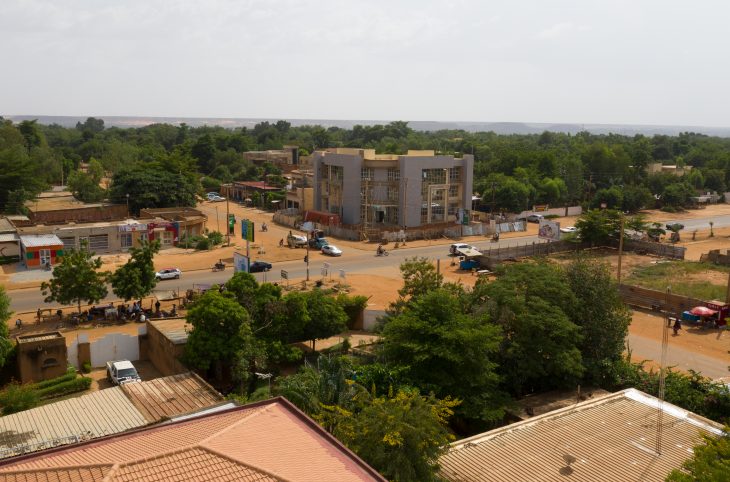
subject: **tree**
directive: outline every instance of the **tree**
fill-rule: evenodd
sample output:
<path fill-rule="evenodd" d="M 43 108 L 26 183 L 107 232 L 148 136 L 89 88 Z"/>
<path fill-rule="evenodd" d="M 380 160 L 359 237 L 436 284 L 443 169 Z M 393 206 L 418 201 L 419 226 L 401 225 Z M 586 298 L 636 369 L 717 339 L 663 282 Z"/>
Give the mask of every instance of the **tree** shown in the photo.
<path fill-rule="evenodd" d="M 189 333 L 184 356 L 186 361 L 191 367 L 208 372 L 213 368 L 216 379 L 221 379 L 224 365 L 231 366 L 236 364 L 239 351 L 245 345 L 251 343 L 251 337 L 250 318 L 248 312 L 234 300 L 221 294 L 218 290 L 209 290 L 199 299 L 195 303 L 188 313 L 186 318 L 192 327 Z"/>
<path fill-rule="evenodd" d="M 86 173 L 79 171 L 75 171 L 70 174 L 67 182 L 68 188 L 76 198 L 84 202 L 97 202 L 101 200 L 105 197 L 105 190 L 100 187 L 98 181 L 94 181 L 93 177 Z"/>
<path fill-rule="evenodd" d="M 342 307 L 334 297 L 326 295 L 320 290 L 314 290 L 306 294 L 306 300 L 307 314 L 309 319 L 304 327 L 303 332 L 304 338 L 311 341 L 313 352 L 315 349 L 315 344 L 317 339 L 325 339 L 343 332 L 347 327 L 347 316 Z"/>
<path fill-rule="evenodd" d="M 611 368 L 621 361 L 631 316 L 621 298 L 616 285 L 611 276 L 608 264 L 584 257 L 578 257 L 568 265 L 565 271 L 569 285 L 576 298 L 575 307 L 567 312 L 573 322 L 581 328 L 582 339 L 580 346 L 583 363 L 586 369 L 585 377 L 589 382 L 605 385 L 605 377 L 614 372 Z"/>
<path fill-rule="evenodd" d="M 623 188 L 623 199 L 621 205 L 622 210 L 633 213 L 645 208 L 652 208 L 655 200 L 651 192 L 647 187 L 638 185 L 630 185 Z"/>
<path fill-rule="evenodd" d="M 674 208 L 680 208 L 689 205 L 691 197 L 696 195 L 695 190 L 688 184 L 684 182 L 678 182 L 667 186 L 662 193 L 661 198 L 663 205 Z"/>
<path fill-rule="evenodd" d="M 616 237 L 620 230 L 620 225 L 621 213 L 614 210 L 598 210 L 594 209 L 583 213 L 576 222 L 574 226 L 578 229 L 580 241 L 590 242 L 592 246 L 597 246 L 605 245 L 611 239 Z"/>
<path fill-rule="evenodd" d="M 533 264 L 510 265 L 496 281 L 488 283 L 479 283 L 472 295 L 486 300 L 485 306 L 493 321 L 502 327 L 505 339 L 501 346 L 499 359 L 502 372 L 505 376 L 504 384 L 510 392 L 519 395 L 536 391 L 569 386 L 579 382 L 584 370 L 579 346 L 582 340 L 581 330 L 567 315 L 575 306 L 576 300 L 560 267 L 544 262 Z"/>
<path fill-rule="evenodd" d="M 4 366 L 7 358 L 13 349 L 13 345 L 10 339 L 8 327 L 7 323 L 13 313 L 10 309 L 10 303 L 11 301 L 4 288 L 0 285 L 0 367 Z"/>
<path fill-rule="evenodd" d="M 476 316 L 463 313 L 461 301 L 444 289 L 436 289 L 408 302 L 401 313 L 391 317 L 383 330 L 383 353 L 390 364 L 404 368 L 404 378 L 426 392 L 433 392 L 439 397 L 453 396 L 463 401 L 458 412 L 466 418 L 493 421 L 500 420 L 504 413 L 505 396 L 499 389 L 499 379 L 495 360 L 502 338 L 500 327 L 487 323 L 483 316 Z"/>
<path fill-rule="evenodd" d="M 683 463 L 683 470 L 676 469 L 672 471 L 666 479 L 667 482 L 717 482 L 730 479 L 730 438 L 727 430 L 720 436 L 703 435 L 703 442 L 693 448 L 693 457 Z"/>
<path fill-rule="evenodd" d="M 138 214 L 141 208 L 155 208 L 181 206 L 196 206 L 195 195 L 198 187 L 190 178 L 177 170 L 173 171 L 167 170 L 160 167 L 137 166 L 125 168 L 119 171 L 113 177 L 110 192 L 110 198 L 117 203 L 126 203 L 128 194 L 131 214 Z"/>
<path fill-rule="evenodd" d="M 361 410 L 355 413 L 339 410 L 338 417 L 343 420 L 338 424 L 333 434 L 337 437 L 387 479 L 399 481 L 438 481 L 438 457 L 447 450 L 448 445 L 454 438 L 447 429 L 447 422 L 459 402 L 449 399 L 438 400 L 433 394 L 422 397 L 417 390 L 402 390 L 393 396 L 375 398 Z"/>
<path fill-rule="evenodd" d="M 26 120 L 19 123 L 18 128 L 25 141 L 26 148 L 30 152 L 32 148 L 41 146 L 46 142 L 37 123 L 37 119 L 33 120 Z"/>
<path fill-rule="evenodd" d="M 157 280 L 153 262 L 154 255 L 159 252 L 160 246 L 159 241 L 155 240 L 151 242 L 147 241 L 142 241 L 140 247 L 134 247 L 130 249 L 131 257 L 125 264 L 114 272 L 110 278 L 111 283 L 114 294 L 125 300 L 136 299 L 140 299 L 148 295 L 156 285 Z"/>
<path fill-rule="evenodd" d="M 65 252 L 60 265 L 56 266 L 53 271 L 53 276 L 50 282 L 43 282 L 40 287 L 46 303 L 57 302 L 63 305 L 67 305 L 76 302 L 80 314 L 81 311 L 81 301 L 85 301 L 89 304 L 95 304 L 108 295 L 106 284 L 108 277 L 108 273 L 98 271 L 102 265 L 101 257 L 94 258 L 95 253 L 89 251 L 87 243 L 83 243 L 81 249 Z"/>
<path fill-rule="evenodd" d="M 398 292 L 402 298 L 407 298 L 414 299 L 426 294 L 441 287 L 443 280 L 443 275 L 437 272 L 432 262 L 427 258 L 406 258 L 400 266 L 401 275 L 403 279 L 404 285 Z"/>
<path fill-rule="evenodd" d="M 595 194 L 591 203 L 591 208 L 601 208 L 616 209 L 621 207 L 623 202 L 623 194 L 622 189 L 617 186 L 611 186 L 613 187 L 598 190 Z"/>

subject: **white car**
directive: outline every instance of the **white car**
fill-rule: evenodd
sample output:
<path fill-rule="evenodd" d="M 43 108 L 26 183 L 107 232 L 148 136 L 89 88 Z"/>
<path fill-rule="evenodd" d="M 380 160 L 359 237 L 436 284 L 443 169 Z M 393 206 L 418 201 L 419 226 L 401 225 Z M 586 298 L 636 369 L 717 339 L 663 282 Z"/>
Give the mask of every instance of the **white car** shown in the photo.
<path fill-rule="evenodd" d="M 210 199 L 214 197 L 219 197 L 220 195 L 219 193 L 215 192 L 210 192 L 206 194 L 206 196 L 209 200 Z"/>
<path fill-rule="evenodd" d="M 225 197 L 219 196 L 213 196 L 215 197 L 210 197 L 208 198 L 210 202 L 220 202 L 225 201 Z"/>
<path fill-rule="evenodd" d="M 477 250 L 478 252 L 478 248 L 474 246 L 463 243 L 457 243 L 451 245 L 449 251 L 450 255 L 457 255 L 459 250 L 465 249 L 466 250 L 470 249 Z"/>
<path fill-rule="evenodd" d="M 342 255 L 342 251 L 340 249 L 333 245 L 326 245 L 321 248 L 322 255 L 323 254 L 333 256 L 340 256 Z"/>
<path fill-rule="evenodd" d="M 155 276 L 158 280 L 171 279 L 179 279 L 181 276 L 181 270 L 178 268 L 167 268 L 157 272 Z"/>
<path fill-rule="evenodd" d="M 579 229 L 574 226 L 570 226 L 566 227 L 560 228 L 560 232 L 565 233 L 574 233 L 578 231 L 578 230 Z"/>

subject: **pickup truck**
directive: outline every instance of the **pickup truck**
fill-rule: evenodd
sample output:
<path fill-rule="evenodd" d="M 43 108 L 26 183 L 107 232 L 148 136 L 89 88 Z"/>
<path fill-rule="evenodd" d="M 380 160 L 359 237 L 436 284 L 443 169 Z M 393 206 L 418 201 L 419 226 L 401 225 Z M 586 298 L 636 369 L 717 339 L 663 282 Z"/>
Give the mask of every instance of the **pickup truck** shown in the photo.
<path fill-rule="evenodd" d="M 308 241 L 310 248 L 313 248 L 319 250 L 323 247 L 329 245 L 328 241 L 325 238 L 321 237 L 319 238 L 312 238 L 308 240 Z"/>
<path fill-rule="evenodd" d="M 108 361 L 106 365 L 107 369 L 107 378 L 115 385 L 122 385 L 128 383 L 142 381 L 136 369 L 129 360 L 120 360 L 118 361 Z"/>

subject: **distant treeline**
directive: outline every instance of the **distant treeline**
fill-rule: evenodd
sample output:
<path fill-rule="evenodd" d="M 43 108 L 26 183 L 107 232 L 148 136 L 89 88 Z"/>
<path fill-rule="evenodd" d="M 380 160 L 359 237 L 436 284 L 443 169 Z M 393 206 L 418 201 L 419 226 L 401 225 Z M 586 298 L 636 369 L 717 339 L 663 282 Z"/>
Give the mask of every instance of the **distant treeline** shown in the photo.
<path fill-rule="evenodd" d="M 162 206 L 172 203 L 194 203 L 194 194 L 203 190 L 214 190 L 223 182 L 266 179 L 274 185 L 283 183 L 280 170 L 274 165 L 255 166 L 243 158 L 242 153 L 253 150 L 277 149 L 287 145 L 298 145 L 302 156 L 324 147 L 352 147 L 373 148 L 382 153 L 405 153 L 409 149 L 431 149 L 444 154 L 471 154 L 475 156 L 474 191 L 482 197 L 481 210 L 521 211 L 535 204 L 559 205 L 581 203 L 587 206 L 607 205 L 629 211 L 655 206 L 670 210 L 688 206 L 692 197 L 703 190 L 724 192 L 730 180 L 730 139 L 688 132 L 675 136 L 637 136 L 551 133 L 520 135 L 502 135 L 491 132 L 469 132 L 462 130 L 415 131 L 402 121 L 370 126 L 357 125 L 350 129 L 314 125 L 295 127 L 285 121 L 258 123 L 253 128 L 193 127 L 185 125 L 155 124 L 137 128 L 105 128 L 103 119 L 89 118 L 72 128 L 26 121 L 15 124 L 0 117 L 0 209 L 6 212 L 21 212 L 25 201 L 49 185 L 65 183 L 82 199 L 92 201 L 106 198 L 123 203 L 129 193 L 131 206 Z M 679 177 L 669 173 L 648 174 L 646 168 L 654 162 L 694 168 L 687 175 Z M 85 173 L 77 170 L 82 162 L 91 164 Z"/>

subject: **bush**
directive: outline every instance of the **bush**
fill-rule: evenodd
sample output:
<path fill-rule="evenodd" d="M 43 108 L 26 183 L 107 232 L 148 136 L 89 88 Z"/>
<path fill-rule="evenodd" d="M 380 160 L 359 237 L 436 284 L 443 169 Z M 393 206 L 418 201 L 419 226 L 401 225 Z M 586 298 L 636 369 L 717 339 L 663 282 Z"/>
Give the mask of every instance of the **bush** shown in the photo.
<path fill-rule="evenodd" d="M 85 373 L 90 373 L 90 372 L 92 368 L 90 362 L 84 362 L 84 364 L 82 366 L 82 372 Z"/>
<path fill-rule="evenodd" d="M 29 385 L 22 385 L 16 382 L 11 382 L 0 394 L 0 405 L 2 405 L 2 411 L 3 415 L 14 413 L 33 408 L 38 405 L 40 397 L 37 392 Z"/>
<path fill-rule="evenodd" d="M 32 384 L 29 385 L 36 390 L 46 389 L 47 388 L 61 383 L 75 379 L 77 375 L 75 368 L 69 366 L 65 374 L 62 376 Z"/>
<path fill-rule="evenodd" d="M 185 249 L 193 248 L 199 243 L 201 239 L 205 239 L 201 236 L 184 236 L 178 244 L 178 247 L 187 248 Z"/>
<path fill-rule="evenodd" d="M 223 234 L 217 231 L 213 231 L 208 234 L 208 239 L 212 244 L 213 245 L 219 245 L 223 243 L 224 238 Z"/>
<path fill-rule="evenodd" d="M 349 296 L 345 294 L 341 294 L 337 296 L 337 301 L 348 316 L 347 325 L 348 329 L 352 329 L 354 325 L 359 319 L 363 311 L 367 305 L 368 297 L 359 295 L 357 296 Z"/>
<path fill-rule="evenodd" d="M 209 239 L 210 238 L 201 238 L 195 245 L 195 249 L 198 250 L 209 250 L 211 247 L 211 243 Z"/>
<path fill-rule="evenodd" d="M 62 382 L 52 386 L 36 390 L 37 395 L 42 399 L 51 398 L 86 390 L 91 386 L 92 379 L 88 377 L 79 377 L 74 379 Z"/>
<path fill-rule="evenodd" d="M 549 214 L 544 216 L 543 215 L 544 219 L 549 220 L 559 218 L 560 216 L 556 214 Z"/>

